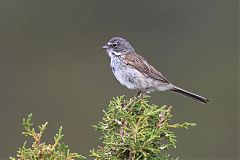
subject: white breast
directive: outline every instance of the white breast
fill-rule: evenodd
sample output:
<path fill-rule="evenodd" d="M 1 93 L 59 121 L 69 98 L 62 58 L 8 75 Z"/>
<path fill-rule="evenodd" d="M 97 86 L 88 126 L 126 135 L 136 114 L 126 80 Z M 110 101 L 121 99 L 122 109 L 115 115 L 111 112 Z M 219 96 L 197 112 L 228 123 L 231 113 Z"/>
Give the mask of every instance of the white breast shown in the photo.
<path fill-rule="evenodd" d="M 167 90 L 172 86 L 168 86 L 171 84 L 167 84 L 157 80 L 151 78 L 146 76 L 136 69 L 126 65 L 123 61 L 124 55 L 119 55 L 117 56 L 112 53 L 109 53 L 109 55 L 111 59 L 110 67 L 112 68 L 112 71 L 117 80 L 123 85 L 130 89 L 140 90 L 144 90 L 148 92 L 151 92 L 156 90 L 161 91 Z"/>
<path fill-rule="evenodd" d="M 128 66 L 122 62 L 121 57 L 117 57 L 115 56 L 111 58 L 111 62 L 110 66 L 111 66 L 113 73 L 118 81 L 123 85 L 130 89 L 134 89 L 143 90 L 146 88 L 150 87 L 149 85 L 151 84 L 148 79 L 149 78 L 145 79 L 147 78 L 140 72 L 139 71 Z"/>

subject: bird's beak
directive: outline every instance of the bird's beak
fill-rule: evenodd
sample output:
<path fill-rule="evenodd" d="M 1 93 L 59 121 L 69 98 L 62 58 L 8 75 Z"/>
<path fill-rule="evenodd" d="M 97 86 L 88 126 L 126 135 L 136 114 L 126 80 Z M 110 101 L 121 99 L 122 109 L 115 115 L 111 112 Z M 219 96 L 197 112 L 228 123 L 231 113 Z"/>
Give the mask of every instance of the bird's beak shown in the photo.
<path fill-rule="evenodd" d="M 104 49 L 108 49 L 108 46 L 106 44 L 101 47 Z"/>

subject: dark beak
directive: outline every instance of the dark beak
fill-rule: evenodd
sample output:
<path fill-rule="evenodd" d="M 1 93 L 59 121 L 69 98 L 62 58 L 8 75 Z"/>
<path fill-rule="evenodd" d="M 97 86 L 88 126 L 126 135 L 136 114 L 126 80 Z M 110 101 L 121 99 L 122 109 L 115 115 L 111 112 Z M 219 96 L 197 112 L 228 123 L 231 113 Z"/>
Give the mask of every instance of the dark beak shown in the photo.
<path fill-rule="evenodd" d="M 101 47 L 104 49 L 108 49 L 108 46 L 106 44 Z"/>

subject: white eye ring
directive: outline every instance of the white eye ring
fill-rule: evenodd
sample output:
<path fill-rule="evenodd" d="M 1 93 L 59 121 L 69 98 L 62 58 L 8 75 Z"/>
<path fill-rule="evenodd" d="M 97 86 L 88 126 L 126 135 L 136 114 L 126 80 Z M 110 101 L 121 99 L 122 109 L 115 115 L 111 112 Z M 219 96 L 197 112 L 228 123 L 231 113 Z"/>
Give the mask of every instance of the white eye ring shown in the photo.
<path fill-rule="evenodd" d="M 112 47 L 116 47 L 117 45 L 117 43 L 112 43 L 112 45 L 111 43 Z"/>

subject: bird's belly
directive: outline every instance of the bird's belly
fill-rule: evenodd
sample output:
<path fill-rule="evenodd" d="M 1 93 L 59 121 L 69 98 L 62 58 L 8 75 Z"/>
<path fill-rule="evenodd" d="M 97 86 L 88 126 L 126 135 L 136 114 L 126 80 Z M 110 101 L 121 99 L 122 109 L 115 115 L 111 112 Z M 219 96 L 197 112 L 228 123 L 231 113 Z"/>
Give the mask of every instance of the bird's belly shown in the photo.
<path fill-rule="evenodd" d="M 151 92 L 157 90 L 162 91 L 167 89 L 164 83 L 160 81 L 154 79 L 147 76 L 146 76 L 139 71 L 138 70 L 126 65 L 127 64 L 122 63 L 121 59 L 112 57 L 111 59 L 111 63 L 110 65 L 112 69 L 112 71 L 117 80 L 123 85 L 130 89 L 140 90 L 144 90 L 148 92 Z"/>
<path fill-rule="evenodd" d="M 130 89 L 143 90 L 150 88 L 152 83 L 150 82 L 153 81 L 149 78 L 145 77 L 142 73 L 135 69 L 130 68 L 130 67 L 125 66 L 115 67 L 117 66 L 112 66 L 112 69 L 115 76 L 118 81 L 123 85 Z"/>

